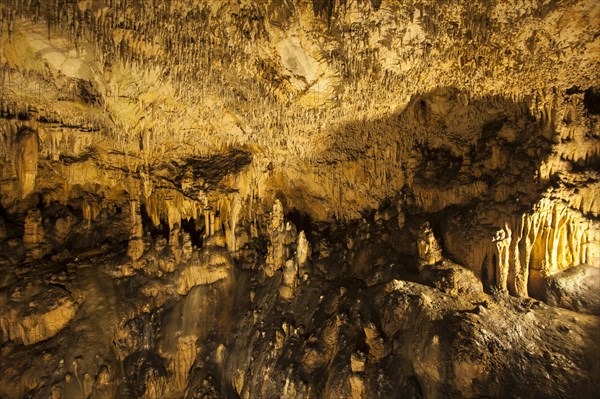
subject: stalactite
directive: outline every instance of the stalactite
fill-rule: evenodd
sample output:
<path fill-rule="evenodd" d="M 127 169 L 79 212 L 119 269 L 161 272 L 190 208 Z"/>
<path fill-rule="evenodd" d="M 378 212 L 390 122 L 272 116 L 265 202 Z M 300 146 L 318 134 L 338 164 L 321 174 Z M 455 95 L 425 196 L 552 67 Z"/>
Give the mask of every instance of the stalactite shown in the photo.
<path fill-rule="evenodd" d="M 506 223 L 496 234 L 494 238 L 487 241 L 479 239 L 470 243 L 473 238 L 468 238 L 456 233 L 446 232 L 444 236 L 447 248 L 454 255 L 462 253 L 459 257 L 464 264 L 481 276 L 486 266 L 485 262 L 495 258 L 495 263 L 489 265 L 490 269 L 487 273 L 489 279 L 500 288 L 519 296 L 543 297 L 545 279 L 562 271 L 579 265 L 596 264 L 600 258 L 600 225 L 595 221 L 587 219 L 581 214 L 562 203 L 545 197 L 535 205 L 532 211 Z"/>

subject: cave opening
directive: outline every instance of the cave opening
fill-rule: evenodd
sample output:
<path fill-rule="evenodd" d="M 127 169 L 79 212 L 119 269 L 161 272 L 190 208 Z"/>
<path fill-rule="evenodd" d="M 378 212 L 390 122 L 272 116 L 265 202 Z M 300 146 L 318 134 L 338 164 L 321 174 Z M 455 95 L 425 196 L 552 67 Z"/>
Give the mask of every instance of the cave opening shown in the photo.
<path fill-rule="evenodd" d="M 490 293 L 492 289 L 496 284 L 495 268 L 496 266 L 497 258 L 495 254 L 493 254 L 491 260 L 488 255 L 485 255 L 481 271 L 481 280 L 483 287 L 486 292 Z"/>
<path fill-rule="evenodd" d="M 155 225 L 150 216 L 145 205 L 146 204 L 140 204 L 140 212 L 142 219 L 142 223 L 144 227 L 150 234 L 153 239 L 155 239 L 160 236 L 161 236 L 167 239 L 169 238 L 169 227 L 167 223 L 161 219 L 160 223 L 159 225 Z"/>
<path fill-rule="evenodd" d="M 203 218 L 196 219 L 192 218 L 187 219 L 181 219 L 181 230 L 189 234 L 191 239 L 192 245 L 198 248 L 202 248 L 203 242 L 203 236 L 205 231 L 205 227 Z"/>
<path fill-rule="evenodd" d="M 311 237 L 313 229 L 313 221 L 312 217 L 308 214 L 296 208 L 292 208 L 286 215 L 286 219 L 290 221 L 295 225 L 298 232 L 303 231 L 307 237 Z"/>
<path fill-rule="evenodd" d="M 589 115 L 600 115 L 600 88 L 595 87 L 591 87 L 584 91 L 584 106 L 586 110 Z"/>

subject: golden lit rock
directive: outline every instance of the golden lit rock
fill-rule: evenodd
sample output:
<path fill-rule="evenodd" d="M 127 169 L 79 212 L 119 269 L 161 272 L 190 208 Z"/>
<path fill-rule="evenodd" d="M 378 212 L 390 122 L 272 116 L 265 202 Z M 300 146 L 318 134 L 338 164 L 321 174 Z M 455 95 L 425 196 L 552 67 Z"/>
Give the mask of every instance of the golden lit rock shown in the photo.
<path fill-rule="evenodd" d="M 600 199 L 600 4 L 591 0 L 536 2 L 402 0 L 130 1 L 123 0 L 35 1 L 7 0 L 0 4 L 0 398 L 353 398 L 598 397 L 600 392 L 599 331 Z"/>

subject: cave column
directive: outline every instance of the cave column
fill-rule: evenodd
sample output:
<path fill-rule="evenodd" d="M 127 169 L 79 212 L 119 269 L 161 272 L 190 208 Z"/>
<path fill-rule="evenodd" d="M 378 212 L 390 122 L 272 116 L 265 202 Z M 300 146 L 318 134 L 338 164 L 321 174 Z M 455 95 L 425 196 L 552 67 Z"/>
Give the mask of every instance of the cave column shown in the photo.
<path fill-rule="evenodd" d="M 181 233 L 180 225 L 177 223 L 173 225 L 170 231 L 169 242 L 170 247 L 175 259 L 175 264 L 179 264 L 181 257 L 182 253 L 182 249 L 180 241 L 180 231 Z"/>
<path fill-rule="evenodd" d="M 510 266 L 509 258 L 510 254 L 510 247 L 512 235 L 511 230 L 506 224 L 505 228 L 498 230 L 493 241 L 496 243 L 496 253 L 497 257 L 496 274 L 496 282 L 499 288 L 503 291 L 508 291 L 508 277 Z"/>
<path fill-rule="evenodd" d="M 140 209 L 140 205 L 139 200 L 130 200 L 130 206 L 131 230 L 127 253 L 130 258 L 134 261 L 138 260 L 142 257 L 144 250 L 144 245 L 142 236 L 143 234 L 143 227 Z"/>
<path fill-rule="evenodd" d="M 204 238 L 206 238 L 210 236 L 210 211 L 206 209 L 202 212 L 204 213 L 205 225 L 205 229 Z"/>
<path fill-rule="evenodd" d="M 209 211 L 209 236 L 210 236 L 214 235 L 215 231 L 215 215 L 213 211 Z"/>
<path fill-rule="evenodd" d="M 517 235 L 513 238 L 511 246 L 512 248 L 510 261 L 514 264 L 515 275 L 514 282 L 515 295 L 522 297 L 528 297 L 528 292 L 527 287 L 528 271 L 526 263 L 522 261 L 521 248 L 524 247 L 527 233 L 529 228 L 527 224 L 528 218 L 524 214 L 516 232 Z"/>

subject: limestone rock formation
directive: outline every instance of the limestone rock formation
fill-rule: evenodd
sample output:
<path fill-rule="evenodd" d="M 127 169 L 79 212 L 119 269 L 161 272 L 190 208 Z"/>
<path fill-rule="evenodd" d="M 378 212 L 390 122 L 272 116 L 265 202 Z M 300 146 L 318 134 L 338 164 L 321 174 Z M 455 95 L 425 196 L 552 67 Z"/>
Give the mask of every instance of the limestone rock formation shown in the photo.
<path fill-rule="evenodd" d="M 268 227 L 270 244 L 268 248 L 268 253 L 266 262 L 265 275 L 268 277 L 272 277 L 275 271 L 281 268 L 285 261 L 286 255 L 284 240 L 285 242 L 285 226 L 283 216 L 283 208 L 280 201 L 276 200 L 273 205 L 271 216 L 271 221 Z"/>
<path fill-rule="evenodd" d="M 31 209 L 27 214 L 24 223 L 23 245 L 28 259 L 35 260 L 40 259 L 47 254 L 48 246 L 45 240 L 45 233 L 42 221 L 42 215 L 39 209 Z"/>
<path fill-rule="evenodd" d="M 14 170 L 19 182 L 21 197 L 23 198 L 34 191 L 35 187 L 38 168 L 38 137 L 36 132 L 32 129 L 25 126 L 20 128 L 16 135 L 14 143 L 12 147 L 12 159 L 14 163 Z"/>
<path fill-rule="evenodd" d="M 587 265 L 581 265 L 556 274 L 548 278 L 545 284 L 545 299 L 549 304 L 580 312 L 598 315 L 600 314 L 600 268 Z"/>
<path fill-rule="evenodd" d="M 180 281 L 178 291 L 179 294 L 184 295 L 188 293 L 191 288 L 197 285 L 206 285 L 214 283 L 221 280 L 231 280 L 234 267 L 233 261 L 225 246 L 225 239 L 222 233 L 215 234 L 207 241 L 198 258 L 192 258 L 180 269 Z"/>
<path fill-rule="evenodd" d="M 297 265 L 298 269 L 298 273 L 301 278 L 307 274 L 307 263 L 311 254 L 311 249 L 310 244 L 307 239 L 304 231 L 300 231 L 297 238 L 296 247 L 296 252 L 295 261 Z"/>
<path fill-rule="evenodd" d="M 143 227 L 139 207 L 139 202 L 133 200 L 131 203 L 131 235 L 128 244 L 128 248 L 127 253 L 130 258 L 134 261 L 138 260 L 142 257 L 144 250 L 144 244 L 142 236 L 143 234 Z"/>
<path fill-rule="evenodd" d="M 294 295 L 298 282 L 298 264 L 294 260 L 290 259 L 286 263 L 283 269 L 283 280 L 282 284 L 279 289 L 280 297 L 284 299 L 291 299 Z"/>
<path fill-rule="evenodd" d="M 5 290 L 2 296 L 2 306 L 3 310 L 0 320 L 0 327 L 3 342 L 14 342 L 26 345 L 31 345 L 52 337 L 62 329 L 74 318 L 78 305 L 72 295 L 63 289 L 51 286 L 41 286 L 35 282 L 30 282 L 23 286 L 18 286 L 9 296 Z"/>
<path fill-rule="evenodd" d="M 419 259 L 419 270 L 422 276 L 428 284 L 431 284 L 440 290 L 455 296 L 460 295 L 472 295 L 476 296 L 484 291 L 481 282 L 472 271 L 443 257 L 441 247 L 435 236 L 429 223 L 425 222 L 420 228 L 418 233 L 417 244 Z"/>
<path fill-rule="evenodd" d="M 442 259 L 442 250 L 428 222 L 426 222 L 420 227 L 418 241 L 419 267 L 422 271 L 425 267 L 437 265 Z"/>
<path fill-rule="evenodd" d="M 292 246 L 296 244 L 297 236 L 296 228 L 293 223 L 284 220 L 283 207 L 280 200 L 276 199 L 273 205 L 269 224 L 267 227 L 267 232 L 269 239 L 267 258 L 265 264 L 264 272 L 267 277 L 272 277 L 276 271 L 284 267 L 288 270 L 287 261 L 293 257 L 293 251 Z M 297 261 L 292 260 L 295 269 L 297 274 L 298 265 Z M 300 249 L 305 252 L 307 251 L 306 247 Z"/>
<path fill-rule="evenodd" d="M 3 0 L 0 9 L 0 398 L 330 398 L 597 397 L 600 393 L 598 267 L 600 263 L 600 3 L 592 0 L 525 1 L 335 0 L 138 0 Z"/>

